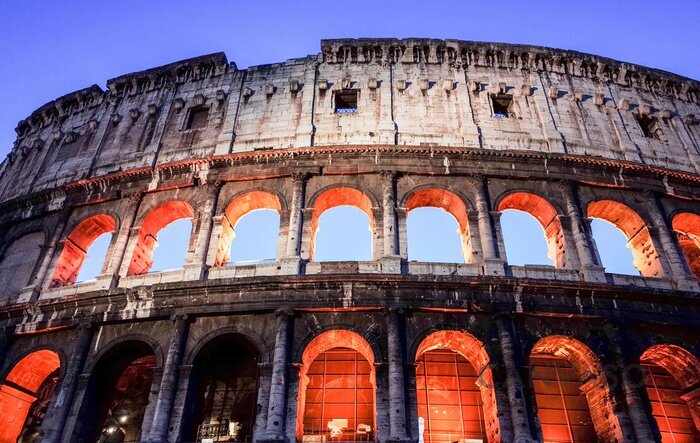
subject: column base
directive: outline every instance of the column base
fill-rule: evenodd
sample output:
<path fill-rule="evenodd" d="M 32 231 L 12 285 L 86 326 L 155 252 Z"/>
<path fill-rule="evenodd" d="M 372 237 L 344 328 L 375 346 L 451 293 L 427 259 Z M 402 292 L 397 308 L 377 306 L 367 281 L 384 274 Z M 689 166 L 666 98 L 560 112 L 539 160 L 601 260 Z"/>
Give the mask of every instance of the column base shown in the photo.
<path fill-rule="evenodd" d="M 284 257 L 278 260 L 278 264 L 280 267 L 280 273 L 283 275 L 298 275 L 301 273 L 302 263 L 302 259 L 298 256 L 293 256 L 289 257 Z"/>
<path fill-rule="evenodd" d="M 195 264 L 184 265 L 184 280 L 189 281 L 197 280 L 201 280 L 205 279 L 209 266 L 202 264 L 195 263 Z"/>
<path fill-rule="evenodd" d="M 674 279 L 674 286 L 677 290 L 686 291 L 698 292 L 700 290 L 700 286 L 697 281 L 693 280 L 689 278 L 680 278 L 678 279 Z"/>
<path fill-rule="evenodd" d="M 484 276 L 505 276 L 505 265 L 503 260 L 497 259 L 485 259 L 482 263 L 482 267 Z"/>
<path fill-rule="evenodd" d="M 288 443 L 287 437 L 283 435 L 273 434 L 266 434 L 268 435 L 263 434 L 261 437 L 255 440 L 256 443 Z"/>
<path fill-rule="evenodd" d="M 381 273 L 386 274 L 402 274 L 402 258 L 397 255 L 392 255 L 390 256 L 384 256 L 379 259 L 381 269 Z"/>
<path fill-rule="evenodd" d="M 41 288 L 37 286 L 27 286 L 19 291 L 17 295 L 16 301 L 13 303 L 21 303 L 32 302 L 37 301 L 41 292 Z"/>
<path fill-rule="evenodd" d="M 105 274 L 97 276 L 95 285 L 97 289 L 110 289 L 118 287 L 119 282 L 120 278 L 118 274 Z"/>
<path fill-rule="evenodd" d="M 607 276 L 606 278 L 604 267 L 595 265 L 590 265 L 586 266 L 581 266 L 580 273 L 584 280 L 588 282 L 607 283 Z"/>

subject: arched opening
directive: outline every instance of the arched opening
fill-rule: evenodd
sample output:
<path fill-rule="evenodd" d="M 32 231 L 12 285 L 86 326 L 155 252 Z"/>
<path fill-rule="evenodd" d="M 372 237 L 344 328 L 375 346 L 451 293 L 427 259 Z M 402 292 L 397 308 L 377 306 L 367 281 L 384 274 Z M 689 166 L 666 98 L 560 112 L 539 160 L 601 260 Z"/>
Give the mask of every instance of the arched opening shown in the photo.
<path fill-rule="evenodd" d="M 678 240 L 686 260 L 691 270 L 699 280 L 700 278 L 700 215 L 689 213 L 680 213 L 673 218 L 672 225 L 678 236 Z"/>
<path fill-rule="evenodd" d="M 632 251 L 633 265 L 644 277 L 663 277 L 664 274 L 659 256 L 653 244 L 650 233 L 642 218 L 637 213 L 627 206 L 621 203 L 609 200 L 602 200 L 589 203 L 587 212 L 589 217 L 600 219 L 612 224 L 623 233 L 627 241 L 626 246 Z M 604 266 L 608 267 L 621 259 L 619 255 L 610 255 L 607 261 L 605 255 L 601 251 L 610 241 L 608 236 L 604 237 L 594 230 L 593 234 L 596 245 L 600 253 Z"/>
<path fill-rule="evenodd" d="M 551 336 L 542 339 L 535 344 L 530 355 L 530 371 L 542 433 L 543 441 L 570 442 L 585 442 L 598 441 L 605 442 L 622 441 L 622 436 L 618 421 L 613 411 L 608 383 L 600 362 L 593 352 L 581 342 L 566 336 Z"/>
<path fill-rule="evenodd" d="M 38 441 L 40 429 L 45 415 L 57 387 L 59 378 L 60 360 L 58 354 L 49 350 L 40 350 L 31 353 L 20 360 L 11 370 L 0 387 L 0 442 L 14 442 L 21 443 Z"/>
<path fill-rule="evenodd" d="M 553 265 L 557 268 L 565 268 L 567 264 L 563 231 L 560 220 L 554 207 L 546 200 L 536 195 L 523 192 L 517 192 L 508 195 L 500 201 L 498 210 L 503 213 L 501 220 L 501 225 L 509 264 L 516 265 L 536 264 Z M 540 241 L 542 233 L 546 244 Z"/>
<path fill-rule="evenodd" d="M 372 259 L 372 239 L 376 229 L 371 202 L 367 195 L 356 189 L 344 187 L 328 189 L 316 198 L 313 207 L 313 214 L 311 222 L 312 238 L 310 250 L 310 259 L 314 261 L 339 261 L 350 260 L 359 261 Z"/>
<path fill-rule="evenodd" d="M 142 435 L 142 424 L 148 404 L 154 369 L 158 366 L 152 347 L 141 341 L 130 340 L 117 345 L 103 355 L 92 370 L 88 387 L 83 398 L 74 436 L 77 441 L 97 441 L 138 442 Z"/>
<path fill-rule="evenodd" d="M 652 414 L 656 422 L 662 442 L 700 442 L 700 361 L 694 356 L 684 349 L 673 345 L 657 345 L 649 348 L 643 354 L 640 361 L 645 377 L 645 385 L 648 398 L 651 404 Z"/>
<path fill-rule="evenodd" d="M 116 226 L 114 219 L 107 214 L 100 214 L 88 218 L 82 221 L 75 227 L 64 241 L 63 248 L 50 283 L 50 288 L 71 285 L 78 281 L 78 277 L 82 268 L 94 259 L 94 263 L 89 265 L 96 265 L 100 267 L 100 271 L 87 278 L 94 278 L 101 272 L 106 256 L 106 250 L 101 254 L 96 254 L 93 246 L 99 238 L 103 243 L 106 239 L 108 245 Z"/>
<path fill-rule="evenodd" d="M 34 273 L 34 269 L 38 259 L 45 240 L 44 234 L 40 232 L 35 232 L 23 236 L 12 242 L 5 251 L 0 262 L 0 287 L 1 288 L 0 304 L 2 304 L 2 298 L 10 297 L 15 295 L 22 289 L 30 284 L 30 280 Z"/>
<path fill-rule="evenodd" d="M 261 191 L 251 191 L 237 197 L 228 205 L 222 218 L 222 232 L 217 246 L 215 266 L 225 266 L 233 256 L 235 262 L 254 262 L 276 257 L 277 240 L 279 235 L 279 214 L 281 210 L 281 204 L 278 197 L 272 193 Z"/>
<path fill-rule="evenodd" d="M 407 217 L 408 259 L 428 262 L 465 263 L 471 263 L 473 259 L 467 216 L 467 210 L 463 201 L 453 193 L 445 190 L 432 188 L 416 191 L 406 200 Z"/>
<path fill-rule="evenodd" d="M 253 344 L 243 336 L 236 334 L 226 334 L 213 339 L 198 352 L 194 360 L 190 388 L 186 405 L 186 416 L 190 418 L 187 427 L 186 440 L 198 442 L 207 441 L 213 442 L 251 441 L 257 412 L 258 367 L 259 353 Z"/>
<path fill-rule="evenodd" d="M 374 355 L 368 343 L 356 333 L 345 330 L 333 330 L 321 334 L 312 340 L 306 348 L 302 356 L 297 421 L 297 441 L 373 441 L 376 430 Z"/>
<path fill-rule="evenodd" d="M 170 201 L 159 206 L 150 212 L 143 220 L 128 271 L 128 275 L 138 275 L 146 273 L 150 270 L 154 262 L 154 249 L 159 246 L 158 238 L 160 231 L 172 223 L 182 219 L 192 219 L 194 212 L 190 205 L 182 201 Z M 181 243 L 179 248 L 173 248 L 171 243 L 165 249 L 163 255 L 175 256 L 179 258 L 185 254 Z M 163 241 L 163 245 L 179 239 L 183 241 L 186 236 L 189 243 L 189 233 L 187 229 L 182 228 L 189 225 L 184 224 L 176 231 L 183 231 L 188 233 L 185 237 L 182 232 L 178 232 L 176 236 L 168 242 Z M 171 265 L 163 265 L 164 268 Z"/>
<path fill-rule="evenodd" d="M 425 338 L 421 343 L 416 353 L 416 391 L 418 407 L 419 429 L 425 443 L 450 443 L 456 441 L 483 441 L 496 442 L 500 441 L 499 423 L 489 358 L 481 342 L 468 333 L 460 331 L 438 331 Z"/>

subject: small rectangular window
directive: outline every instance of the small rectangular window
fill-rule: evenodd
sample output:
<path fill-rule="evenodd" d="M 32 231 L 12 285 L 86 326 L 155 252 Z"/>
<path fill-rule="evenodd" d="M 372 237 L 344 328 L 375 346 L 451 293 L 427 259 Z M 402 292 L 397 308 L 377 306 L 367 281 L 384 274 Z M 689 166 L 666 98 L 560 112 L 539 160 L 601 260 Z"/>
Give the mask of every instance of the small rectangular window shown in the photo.
<path fill-rule="evenodd" d="M 344 89 L 335 93 L 335 112 L 340 114 L 347 113 L 353 113 L 357 112 L 358 92 L 357 90 L 349 89 Z"/>
<path fill-rule="evenodd" d="M 186 129 L 199 129 L 207 127 L 208 115 L 208 108 L 204 107 L 195 107 L 190 109 L 186 127 Z"/>
<path fill-rule="evenodd" d="M 639 114 L 635 114 L 635 118 L 638 123 L 643 134 L 647 138 L 651 138 L 660 139 L 661 130 L 656 119 L 652 117 L 645 115 Z"/>
<path fill-rule="evenodd" d="M 498 118 L 510 118 L 514 117 L 512 110 L 512 103 L 513 99 L 510 94 L 499 93 L 497 94 L 492 94 L 491 99 L 493 111 L 493 117 Z"/>

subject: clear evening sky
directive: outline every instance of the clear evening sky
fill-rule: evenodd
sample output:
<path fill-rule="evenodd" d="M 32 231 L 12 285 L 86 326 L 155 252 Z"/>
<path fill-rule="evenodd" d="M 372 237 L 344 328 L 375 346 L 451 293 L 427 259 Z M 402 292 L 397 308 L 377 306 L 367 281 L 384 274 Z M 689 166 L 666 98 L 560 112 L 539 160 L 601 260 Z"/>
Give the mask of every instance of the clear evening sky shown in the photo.
<path fill-rule="evenodd" d="M 356 0 L 351 2 L 313 1 L 148 1 L 142 0 L 102 1 L 0 1 L 0 159 L 8 153 L 15 139 L 14 126 L 43 104 L 67 93 L 95 84 L 105 87 L 107 79 L 198 55 L 222 51 L 241 68 L 280 61 L 319 52 L 321 38 L 364 37 L 428 37 L 530 44 L 582 51 L 661 69 L 696 79 L 700 78 L 700 0 L 670 0 L 662 2 L 649 0 L 531 1 L 417 1 L 387 2 Z M 433 217 L 408 221 L 414 225 L 413 255 L 421 255 L 419 243 L 437 230 L 421 228 L 437 221 Z M 522 221 L 513 221 L 514 238 L 531 238 Z M 427 240 L 424 259 L 440 259 L 429 252 L 442 238 Z M 353 218 L 344 214 L 336 225 L 347 228 Z M 445 225 L 437 234 L 454 235 L 454 229 Z M 524 253 L 531 254 L 537 245 L 529 243 L 523 246 Z M 245 225 L 240 225 L 237 241 L 244 242 Z M 332 249 L 345 250 L 335 235 Z M 161 238 L 161 251 L 175 244 Z M 606 238 L 598 244 L 600 249 L 614 244 Z M 332 230 L 323 226 L 320 235 L 332 235 Z M 628 260 L 614 256 L 609 261 L 615 264 Z M 504 230 L 508 231 L 509 217 L 503 216 Z M 516 253 L 508 250 L 510 261 L 515 262 Z M 365 223 L 358 235 L 369 234 Z M 437 255 L 450 254 L 448 246 Z M 532 235 L 542 236 L 536 229 Z"/>

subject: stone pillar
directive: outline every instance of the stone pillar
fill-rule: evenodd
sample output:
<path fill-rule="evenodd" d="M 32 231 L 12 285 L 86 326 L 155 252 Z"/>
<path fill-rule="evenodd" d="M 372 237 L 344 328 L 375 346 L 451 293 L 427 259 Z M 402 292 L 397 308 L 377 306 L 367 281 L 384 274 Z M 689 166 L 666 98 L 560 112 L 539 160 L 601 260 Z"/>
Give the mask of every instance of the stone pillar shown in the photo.
<path fill-rule="evenodd" d="M 681 290 L 698 291 L 698 285 L 693 277 L 687 269 L 685 261 L 680 252 L 677 239 L 672 233 L 671 228 L 664 213 L 663 208 L 653 192 L 649 191 L 644 193 L 651 221 L 657 229 L 658 236 L 666 258 L 670 268 L 672 278 L 677 288 Z"/>
<path fill-rule="evenodd" d="M 472 181 L 475 192 L 475 204 L 477 212 L 479 232 L 482 248 L 483 269 L 485 275 L 503 275 L 505 274 L 502 260 L 499 259 L 491 217 L 490 206 L 488 199 L 488 193 L 486 179 L 480 176 L 475 176 Z"/>
<path fill-rule="evenodd" d="M 53 258 L 60 240 L 63 234 L 70 216 L 70 212 L 66 209 L 60 214 L 52 234 L 47 244 L 42 248 L 43 254 L 40 265 L 36 273 L 32 284 L 22 289 L 17 300 L 18 303 L 36 301 L 42 289 L 48 286 L 50 279 L 48 275 Z"/>
<path fill-rule="evenodd" d="M 401 273 L 401 259 L 399 251 L 398 238 L 398 225 L 396 203 L 396 194 L 395 183 L 397 175 L 396 171 L 382 171 L 380 175 L 381 179 L 382 201 L 382 222 L 383 252 L 381 260 L 382 273 Z"/>
<path fill-rule="evenodd" d="M 10 331 L 8 327 L 2 327 L 0 330 L 0 372 L 2 369 L 4 364 L 5 358 L 8 352 L 10 345 Z"/>
<path fill-rule="evenodd" d="M 102 279 L 109 280 L 109 287 L 117 287 L 120 275 L 124 275 L 126 275 L 126 270 L 121 274 L 120 270 L 124 261 L 131 231 L 137 216 L 144 193 L 138 193 L 129 197 L 128 200 L 133 209 L 122 221 L 117 232 L 117 238 L 111 250 L 111 254 L 107 259 L 107 265 L 104 275 L 98 277 L 98 280 Z"/>
<path fill-rule="evenodd" d="M 178 378 L 180 367 L 185 349 L 189 327 L 189 320 L 187 315 L 179 314 L 172 317 L 174 324 L 173 334 L 164 364 L 159 393 L 151 426 L 147 441 L 156 443 L 166 440 L 167 438 L 171 414 L 178 385 Z"/>
<path fill-rule="evenodd" d="M 405 392 L 404 373 L 404 356 L 402 338 L 401 320 L 397 309 L 390 309 L 387 313 L 386 318 L 387 334 L 388 364 L 389 396 L 389 422 L 390 434 L 387 442 L 391 443 L 396 442 L 405 442 L 409 441 L 407 433 Z"/>
<path fill-rule="evenodd" d="M 292 178 L 293 187 L 292 194 L 292 199 L 289 211 L 289 220 L 288 233 L 285 256 L 281 261 L 284 267 L 292 267 L 291 272 L 288 268 L 287 273 L 299 273 L 301 262 L 300 252 L 303 227 L 303 217 L 302 213 L 304 205 L 306 184 L 308 177 L 308 173 L 293 173 Z"/>
<path fill-rule="evenodd" d="M 286 399 L 288 380 L 289 348 L 292 337 L 290 332 L 292 323 L 293 310 L 278 310 L 275 314 L 278 318 L 277 330 L 273 358 L 273 362 L 266 428 L 259 439 L 258 442 L 286 442 L 285 430 L 286 426 Z"/>
<path fill-rule="evenodd" d="M 516 363 L 519 359 L 515 352 L 513 343 L 507 319 L 501 318 L 496 320 L 502 359 L 505 371 L 505 380 L 513 427 L 514 439 L 515 442 L 534 442 L 527 413 L 527 406 L 525 402 L 523 384 L 518 369 L 518 364 Z"/>
<path fill-rule="evenodd" d="M 78 330 L 78 337 L 72 354 L 68 362 L 64 376 L 60 383 L 60 387 L 55 400 L 47 413 L 42 426 L 42 443 L 60 443 L 66 421 L 73 405 L 73 402 L 82 371 L 93 339 L 94 327 L 90 322 L 80 323 Z"/>
<path fill-rule="evenodd" d="M 621 390 L 625 401 L 634 438 L 629 438 L 630 441 L 655 441 L 650 422 L 645 409 L 640 390 L 643 386 L 642 380 L 634 381 L 629 370 L 635 368 L 640 370 L 639 376 L 642 377 L 641 369 L 636 362 L 632 363 L 624 356 L 625 342 L 625 338 L 620 328 L 616 324 L 606 323 L 603 328 L 613 352 L 615 366 L 617 367 Z M 623 418 L 620 423 L 623 433 L 626 437 L 631 433 L 629 427 Z"/>
<path fill-rule="evenodd" d="M 581 265 L 581 272 L 585 280 L 593 282 L 606 282 L 604 268 L 597 263 L 591 242 L 583 223 L 577 197 L 573 186 L 569 181 L 565 181 L 560 184 L 560 188 L 565 201 L 567 215 L 568 215 L 576 249 Z"/>
<path fill-rule="evenodd" d="M 214 221 L 213 216 L 216 211 L 219 193 L 223 182 L 216 182 L 208 185 L 208 189 L 207 198 L 204 207 L 199 215 L 199 227 L 196 240 L 195 248 L 191 263 L 184 265 L 186 280 L 197 280 L 205 278 L 209 266 L 207 262 L 207 255 L 212 237 L 212 228 Z"/>

